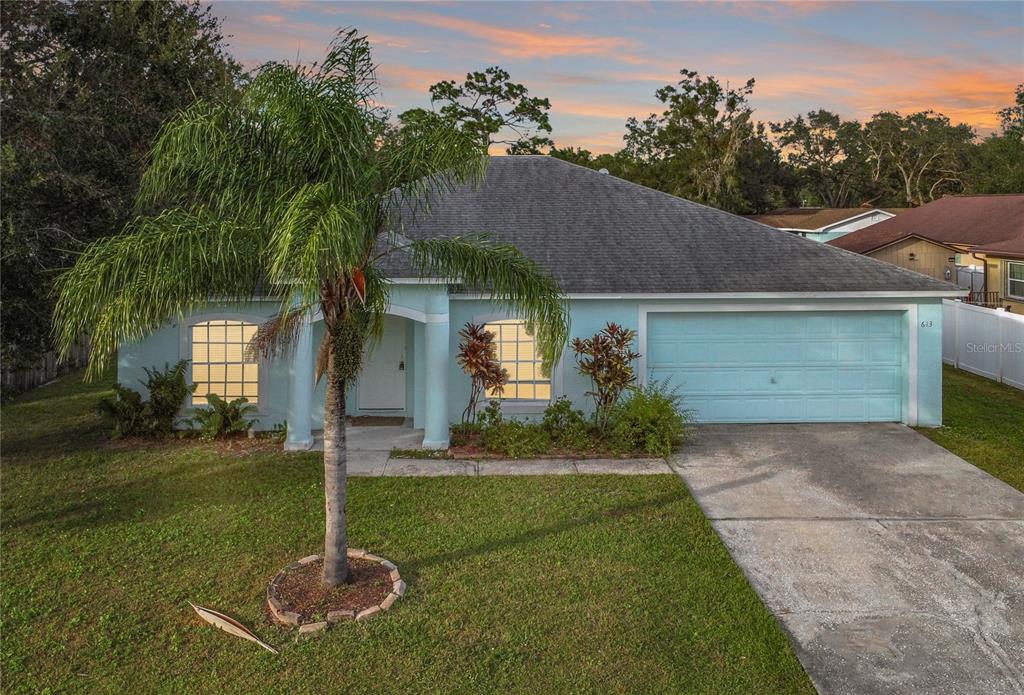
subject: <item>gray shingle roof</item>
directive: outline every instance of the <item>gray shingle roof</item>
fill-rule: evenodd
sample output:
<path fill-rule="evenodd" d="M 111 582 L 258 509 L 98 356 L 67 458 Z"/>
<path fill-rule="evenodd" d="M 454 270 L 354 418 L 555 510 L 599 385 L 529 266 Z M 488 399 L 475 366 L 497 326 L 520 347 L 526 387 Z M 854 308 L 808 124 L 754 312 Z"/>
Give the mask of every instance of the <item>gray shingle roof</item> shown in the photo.
<path fill-rule="evenodd" d="M 830 246 L 548 156 L 493 156 L 480 186 L 463 186 L 433 204 L 430 214 L 399 231 L 411 239 L 489 232 L 495 239 L 509 243 L 552 272 L 566 293 L 830 292 L 837 291 L 954 291 L 953 286 L 917 273 Z M 387 269 L 394 278 L 408 272 L 396 257 Z"/>

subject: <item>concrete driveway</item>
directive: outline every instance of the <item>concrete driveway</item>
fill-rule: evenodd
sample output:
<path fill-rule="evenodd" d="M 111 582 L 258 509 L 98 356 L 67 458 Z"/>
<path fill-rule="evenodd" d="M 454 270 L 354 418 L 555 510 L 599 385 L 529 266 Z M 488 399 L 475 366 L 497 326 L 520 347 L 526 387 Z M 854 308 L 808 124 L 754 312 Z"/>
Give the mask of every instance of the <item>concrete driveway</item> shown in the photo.
<path fill-rule="evenodd" d="M 691 445 L 671 461 L 764 601 L 790 633 L 799 658 L 822 693 L 975 693 L 1024 695 L 1024 495 L 900 424 L 861 425 L 769 425 L 701 427 Z"/>

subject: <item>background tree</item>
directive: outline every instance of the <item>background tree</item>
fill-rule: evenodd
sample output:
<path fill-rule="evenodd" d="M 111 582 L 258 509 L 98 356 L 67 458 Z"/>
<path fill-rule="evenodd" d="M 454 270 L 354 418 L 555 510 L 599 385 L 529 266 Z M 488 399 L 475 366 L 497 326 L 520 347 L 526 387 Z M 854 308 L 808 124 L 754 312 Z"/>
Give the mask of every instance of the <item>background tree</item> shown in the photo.
<path fill-rule="evenodd" d="M 964 178 L 975 133 L 971 127 L 965 124 L 953 125 L 948 117 L 931 111 L 926 111 L 903 116 L 895 112 L 879 112 L 863 127 L 863 140 L 867 153 L 867 160 L 872 167 L 875 181 L 881 183 L 889 176 L 890 185 L 907 206 L 920 206 L 947 193 L 960 192 L 966 187 Z"/>
<path fill-rule="evenodd" d="M 437 118 L 456 124 L 475 139 L 485 150 L 492 144 L 506 145 L 507 154 L 537 154 L 552 146 L 554 142 L 545 134 L 552 131 L 548 115 L 551 105 L 547 98 L 531 97 L 525 85 L 511 81 L 510 74 L 498 65 L 468 74 L 461 85 L 452 80 L 439 82 L 429 88 L 433 111 L 414 109 L 402 113 L 399 118 L 403 127 L 417 128 L 429 125 L 430 121 Z"/>
<path fill-rule="evenodd" d="M 655 169 L 660 190 L 725 209 L 735 208 L 740 197 L 737 176 L 737 162 L 741 148 L 754 132 L 748 98 L 754 87 L 753 78 L 737 89 L 723 85 L 713 76 L 704 78 L 694 71 L 682 69 L 677 84 L 664 86 L 656 91 L 656 97 L 666 107 L 660 115 L 652 115 L 641 121 L 633 117 L 627 121 L 626 150 L 633 158 Z"/>
<path fill-rule="evenodd" d="M 195 2 L 65 2 L 37 0 L 0 3 L 2 66 L 0 84 L 3 124 L 0 199 L 3 250 L 0 271 L 2 287 L 3 361 L 13 366 L 33 364 L 50 345 L 51 289 L 56 272 L 69 266 L 87 243 L 117 231 L 127 220 L 142 170 L 144 158 L 163 121 L 197 99 L 232 94 L 242 71 L 225 52 L 219 19 Z"/>
<path fill-rule="evenodd" d="M 658 188 L 660 182 L 657 177 L 658 171 L 647 163 L 633 157 L 628 151 L 624 150 L 614 153 L 603 153 L 595 156 L 589 150 L 568 146 L 563 148 L 553 147 L 549 153 L 553 157 L 567 161 L 596 170 L 607 169 L 611 175 L 654 188 Z"/>
<path fill-rule="evenodd" d="M 813 202 L 826 207 L 840 207 L 855 206 L 879 197 L 870 184 L 873 177 L 867 162 L 860 124 L 856 121 L 845 121 L 835 113 L 821 109 L 770 126 L 779 146 L 786 152 L 786 160 L 798 173 L 804 185 L 814 197 Z"/>
<path fill-rule="evenodd" d="M 999 111 L 1001 122 L 1001 133 L 992 134 L 978 145 L 972 154 L 970 168 L 966 175 L 968 190 L 973 193 L 1024 193 L 1024 83 L 1016 87 L 1014 104 Z"/>
<path fill-rule="evenodd" d="M 367 39 L 350 30 L 339 34 L 322 64 L 306 67 L 273 63 L 263 66 L 238 100 L 200 100 L 162 129 L 142 181 L 134 217 L 121 234 L 93 243 L 70 271 L 60 278 L 55 320 L 60 347 L 66 352 L 80 336 L 89 335 L 93 346 L 89 374 L 95 378 L 122 341 L 137 340 L 171 320 L 186 316 L 219 295 L 243 300 L 268 293 L 282 301 L 279 314 L 259 329 L 251 347 L 271 357 L 290 350 L 298 327 L 313 310 L 320 309 L 326 330 L 318 352 L 317 373 L 327 379 L 324 415 L 324 465 L 326 513 L 324 583 L 332 587 L 347 579 L 345 396 L 348 386 L 358 373 L 367 340 L 381 329 L 391 287 L 380 263 L 399 249 L 423 277 L 453 278 L 517 313 L 530 326 L 547 370 L 566 342 L 567 324 L 565 301 L 554 280 L 512 246 L 494 243 L 481 236 L 408 240 L 396 232 L 425 212 L 427 202 L 480 175 L 487 161 L 468 134 L 447 124 L 410 134 L 387 130 Z"/>
<path fill-rule="evenodd" d="M 736 160 L 736 174 L 738 198 L 730 211 L 746 214 L 764 213 L 779 208 L 800 205 L 801 180 L 794 168 L 784 160 L 779 149 L 769 138 L 765 124 L 759 122 L 741 146 Z"/>
<path fill-rule="evenodd" d="M 723 86 L 714 77 L 702 78 L 694 71 L 683 70 L 681 82 L 658 90 L 656 97 L 667 107 L 660 116 L 653 114 L 645 119 L 631 118 L 626 123 L 625 147 L 616 153 L 595 155 L 583 148 L 555 147 L 549 152 L 552 156 L 595 169 L 606 169 L 613 175 L 662 191 L 715 206 L 736 213 L 757 213 L 798 202 L 800 182 L 792 167 L 782 160 L 779 150 L 769 137 L 763 124 L 755 124 L 747 101 L 755 82 L 750 79 L 740 90 Z"/>

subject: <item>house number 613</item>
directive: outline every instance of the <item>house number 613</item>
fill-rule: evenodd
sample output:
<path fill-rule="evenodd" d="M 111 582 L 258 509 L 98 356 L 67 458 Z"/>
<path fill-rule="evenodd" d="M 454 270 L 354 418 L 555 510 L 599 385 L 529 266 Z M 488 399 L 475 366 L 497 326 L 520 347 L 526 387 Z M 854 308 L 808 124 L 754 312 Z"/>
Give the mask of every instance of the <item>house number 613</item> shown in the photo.
<path fill-rule="evenodd" d="M 925 321 L 921 321 L 920 326 L 924 328 L 930 328 L 933 326 L 933 322 L 931 320 L 927 320 Z"/>

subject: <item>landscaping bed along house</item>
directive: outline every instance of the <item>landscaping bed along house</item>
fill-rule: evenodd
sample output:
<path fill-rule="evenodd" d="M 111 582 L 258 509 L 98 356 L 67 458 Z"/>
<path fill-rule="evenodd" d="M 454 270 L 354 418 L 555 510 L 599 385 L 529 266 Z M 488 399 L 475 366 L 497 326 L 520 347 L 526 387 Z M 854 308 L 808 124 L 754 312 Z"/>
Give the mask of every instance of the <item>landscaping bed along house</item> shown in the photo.
<path fill-rule="evenodd" d="M 593 413 L 589 418 L 566 397 L 558 398 L 545 408 L 539 422 L 503 417 L 501 396 L 510 376 L 498 359 L 494 335 L 482 325 L 467 323 L 460 332 L 458 363 L 471 379 L 470 398 L 461 422 L 451 428 L 450 449 L 440 454 L 404 450 L 392 453 L 397 456 L 471 459 L 667 457 L 684 439 L 690 414 L 682 408 L 682 397 L 668 384 L 655 383 L 637 387 L 634 363 L 641 356 L 632 350 L 637 333 L 612 323 L 590 338 L 574 339 L 571 346 L 579 373 L 591 380 L 594 404 Z M 489 398 L 485 408 L 478 412 L 479 403 Z"/>

